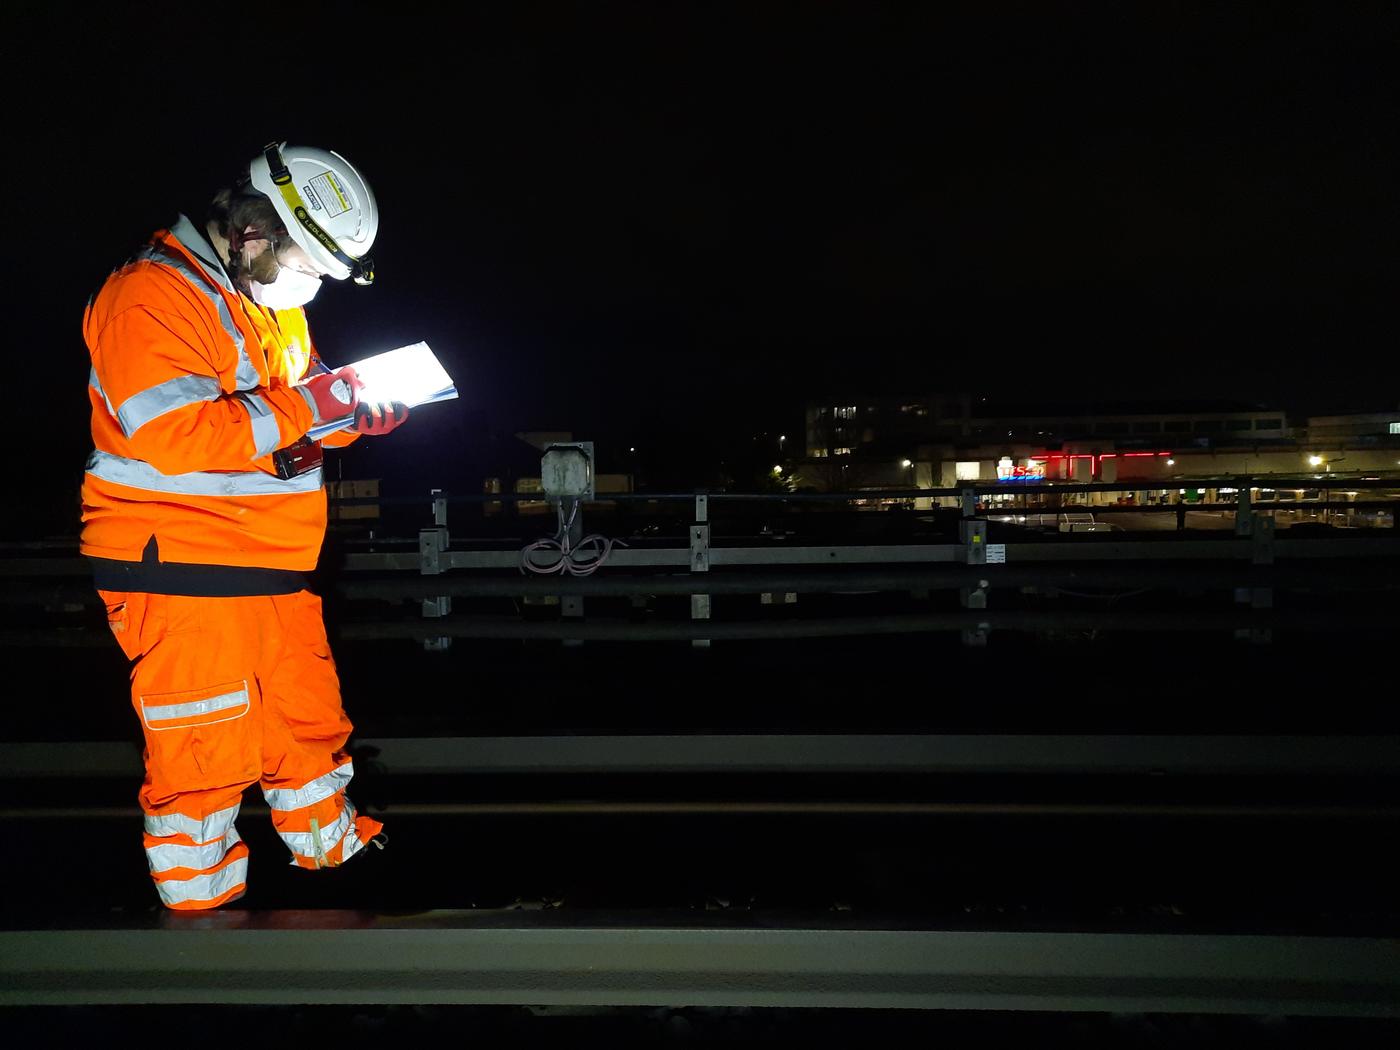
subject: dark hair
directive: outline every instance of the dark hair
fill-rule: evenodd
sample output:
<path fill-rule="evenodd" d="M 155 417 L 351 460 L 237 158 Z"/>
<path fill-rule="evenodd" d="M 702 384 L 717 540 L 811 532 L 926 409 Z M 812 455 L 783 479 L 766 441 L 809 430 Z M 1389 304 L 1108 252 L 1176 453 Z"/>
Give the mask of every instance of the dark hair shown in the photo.
<path fill-rule="evenodd" d="M 271 239 L 285 237 L 287 233 L 285 226 L 270 199 L 260 192 L 250 189 L 245 184 L 218 190 L 210 204 L 209 216 L 219 227 L 222 234 L 227 237 L 231 231 L 241 232 L 251 226 L 264 237 Z"/>
<path fill-rule="evenodd" d="M 241 246 L 245 239 L 267 239 L 275 242 L 287 236 L 286 228 L 269 198 L 252 188 L 244 181 L 232 187 L 225 187 L 216 193 L 209 207 L 209 219 L 216 224 L 220 232 L 229 242 L 229 275 L 237 280 L 244 268 L 241 258 Z M 276 279 L 278 268 L 274 252 L 268 251 L 259 256 L 248 270 L 247 277 L 268 284 Z M 243 232 L 251 227 L 256 233 L 246 238 Z"/>

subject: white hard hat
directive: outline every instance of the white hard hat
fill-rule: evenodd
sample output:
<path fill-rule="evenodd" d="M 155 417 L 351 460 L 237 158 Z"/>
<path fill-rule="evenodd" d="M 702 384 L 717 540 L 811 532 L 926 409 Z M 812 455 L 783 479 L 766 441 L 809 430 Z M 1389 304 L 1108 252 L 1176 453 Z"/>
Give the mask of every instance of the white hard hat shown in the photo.
<path fill-rule="evenodd" d="M 337 153 L 310 147 L 294 146 L 273 142 L 249 163 L 251 185 L 270 199 L 292 238 L 326 274 L 340 281 L 353 276 L 357 284 L 370 284 L 374 279 L 373 265 L 368 254 L 378 230 L 378 209 L 372 190 L 356 168 Z"/>

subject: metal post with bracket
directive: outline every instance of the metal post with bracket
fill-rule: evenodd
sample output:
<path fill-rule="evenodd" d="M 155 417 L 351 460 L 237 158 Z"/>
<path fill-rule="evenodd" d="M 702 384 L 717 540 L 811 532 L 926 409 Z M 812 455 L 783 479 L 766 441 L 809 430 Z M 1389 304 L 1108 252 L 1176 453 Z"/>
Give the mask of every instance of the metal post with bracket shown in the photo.
<path fill-rule="evenodd" d="M 1272 515 L 1260 513 L 1252 513 L 1248 534 L 1251 541 L 1251 565 L 1256 566 L 1273 566 L 1275 553 L 1275 521 Z M 1252 610 L 1259 611 L 1273 609 L 1274 589 L 1265 585 L 1235 589 L 1236 604 L 1247 604 Z M 1238 630 L 1235 637 L 1257 644 L 1268 644 L 1272 642 L 1272 631 L 1265 626 Z"/>
<path fill-rule="evenodd" d="M 449 550 L 450 538 L 447 526 L 447 502 L 440 489 L 432 489 L 434 525 L 421 529 L 419 533 L 419 566 L 421 575 L 440 575 L 444 570 L 442 556 Z M 426 618 L 442 618 L 451 613 L 451 596 L 440 596 L 422 599 L 422 615 Z M 424 649 L 431 651 L 443 651 L 451 647 L 451 636 L 424 639 Z"/>
<path fill-rule="evenodd" d="M 541 485 L 551 505 L 556 507 L 565 526 L 559 540 L 571 553 L 583 537 L 582 505 L 595 497 L 594 442 L 553 443 L 547 447 L 541 462 Z M 582 595 L 564 595 L 559 598 L 561 617 L 567 621 L 581 621 L 584 614 L 584 601 Z M 564 639 L 565 647 L 577 647 L 583 644 L 581 639 Z"/>
<path fill-rule="evenodd" d="M 962 560 L 969 565 L 984 565 L 988 563 L 987 521 L 976 517 L 976 494 L 974 489 L 963 489 L 961 496 L 962 519 L 959 523 L 959 541 L 962 546 Z M 983 610 L 987 608 L 989 581 L 981 578 L 976 587 L 960 587 L 959 596 L 962 607 L 971 610 Z M 965 645 L 980 647 L 986 645 L 989 629 L 988 624 L 980 624 L 974 628 L 962 630 L 962 640 Z"/>
<path fill-rule="evenodd" d="M 694 573 L 707 573 L 710 569 L 710 525 L 708 519 L 708 494 L 699 491 L 695 497 L 695 518 L 689 530 L 690 542 L 690 570 Z M 691 594 L 691 619 L 696 621 L 711 619 L 711 596 L 707 594 Z M 703 648 L 710 646 L 710 639 L 692 639 L 692 647 Z"/>

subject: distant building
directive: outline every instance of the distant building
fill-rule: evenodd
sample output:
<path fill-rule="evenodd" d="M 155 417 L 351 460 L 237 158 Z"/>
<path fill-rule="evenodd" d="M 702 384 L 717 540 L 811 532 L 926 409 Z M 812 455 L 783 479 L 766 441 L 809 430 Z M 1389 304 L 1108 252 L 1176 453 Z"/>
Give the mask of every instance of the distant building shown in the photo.
<path fill-rule="evenodd" d="M 1349 415 L 1309 417 L 1305 429 L 1307 441 L 1322 441 L 1400 438 L 1400 407 L 1393 412 Z"/>
<path fill-rule="evenodd" d="M 1282 410 L 1248 406 L 1121 406 L 1099 412 L 992 409 L 966 395 L 912 396 L 829 399 L 807 404 L 806 462 L 792 467 L 804 486 L 820 490 L 950 488 L 967 481 L 1128 482 L 1175 484 L 1183 479 L 1270 474 L 1299 477 L 1400 477 L 1400 412 L 1314 417 L 1295 425 Z"/>
<path fill-rule="evenodd" d="M 944 440 L 967 441 L 1023 441 L 1046 445 L 1094 438 L 1109 439 L 1122 446 L 1158 444 L 1163 440 L 1178 443 L 1242 440 L 1278 440 L 1292 437 L 1285 413 L 1280 410 L 1194 410 L 1076 414 L 1064 412 L 988 416 L 974 413 L 969 396 L 952 397 L 904 397 L 811 403 L 807 408 L 807 455 L 811 458 L 858 454 L 863 447 L 903 440 L 914 443 Z"/>

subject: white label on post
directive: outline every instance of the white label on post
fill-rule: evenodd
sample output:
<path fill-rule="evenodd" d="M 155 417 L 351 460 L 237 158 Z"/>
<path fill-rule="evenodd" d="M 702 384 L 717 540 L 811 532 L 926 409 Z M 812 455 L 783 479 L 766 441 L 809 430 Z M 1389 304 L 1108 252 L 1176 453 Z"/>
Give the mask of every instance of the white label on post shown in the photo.
<path fill-rule="evenodd" d="M 988 544 L 986 547 L 986 563 L 991 564 L 998 564 L 1006 562 L 1006 544 Z"/>

